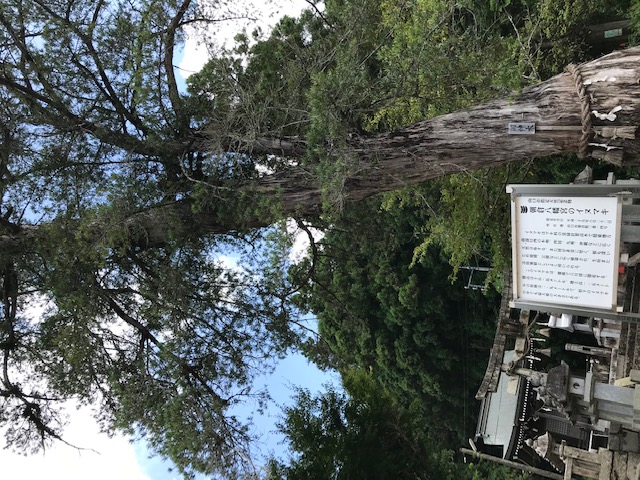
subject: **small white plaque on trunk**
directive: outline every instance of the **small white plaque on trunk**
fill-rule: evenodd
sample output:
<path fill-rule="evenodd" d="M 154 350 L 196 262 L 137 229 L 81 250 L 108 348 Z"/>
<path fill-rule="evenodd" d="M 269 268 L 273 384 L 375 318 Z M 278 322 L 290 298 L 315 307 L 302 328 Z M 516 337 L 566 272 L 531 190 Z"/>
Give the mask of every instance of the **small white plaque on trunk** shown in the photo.
<path fill-rule="evenodd" d="M 535 123 L 508 123 L 508 134 L 535 134 L 536 132 Z"/>

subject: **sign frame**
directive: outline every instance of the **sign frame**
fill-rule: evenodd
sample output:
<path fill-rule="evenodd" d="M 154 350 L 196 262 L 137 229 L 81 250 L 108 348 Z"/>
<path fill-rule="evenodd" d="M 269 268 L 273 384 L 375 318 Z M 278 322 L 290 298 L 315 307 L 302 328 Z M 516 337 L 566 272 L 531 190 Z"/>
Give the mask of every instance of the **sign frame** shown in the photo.
<path fill-rule="evenodd" d="M 513 305 L 517 308 L 529 308 L 551 312 L 563 312 L 583 315 L 602 314 L 607 317 L 616 316 L 620 308 L 617 301 L 618 273 L 620 254 L 620 236 L 622 220 L 622 199 L 628 195 L 635 196 L 626 185 L 509 185 L 506 190 L 511 196 L 513 291 Z M 611 264 L 600 267 L 598 271 L 607 282 L 606 288 L 608 297 L 602 291 L 599 300 L 592 305 L 585 304 L 576 300 L 564 300 L 551 298 L 549 302 L 541 301 L 542 294 L 523 295 L 523 282 L 520 274 L 525 271 L 522 262 L 522 240 L 519 236 L 520 226 L 520 208 L 525 199 L 541 199 L 540 203 L 571 200 L 577 205 L 584 199 L 584 203 L 591 203 L 598 198 L 606 198 L 609 206 L 615 207 L 615 212 L 609 212 L 607 218 L 614 221 L 608 231 L 612 233 L 613 251 L 607 254 Z M 580 260 L 571 258 L 576 261 L 572 268 L 580 268 Z M 552 267 L 561 269 L 562 265 L 557 265 Z M 582 266 L 582 268 L 596 268 L 592 266 Z M 588 262 L 588 259 L 581 259 L 582 263 Z M 568 233 L 559 233 L 556 235 L 568 235 Z M 523 212 L 528 211 L 524 207 Z"/>

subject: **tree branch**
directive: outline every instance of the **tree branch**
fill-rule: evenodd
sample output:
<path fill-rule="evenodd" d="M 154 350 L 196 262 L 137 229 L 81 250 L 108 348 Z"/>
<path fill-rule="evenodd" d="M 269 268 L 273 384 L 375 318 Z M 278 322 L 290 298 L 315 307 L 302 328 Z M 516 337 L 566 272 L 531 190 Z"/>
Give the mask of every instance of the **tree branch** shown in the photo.
<path fill-rule="evenodd" d="M 81 40 L 87 49 L 93 62 L 102 83 L 102 87 L 94 75 L 89 76 L 96 85 L 105 95 L 108 100 L 114 107 L 116 111 L 123 116 L 145 135 L 149 133 L 148 129 L 142 122 L 138 116 L 124 106 L 114 88 L 109 77 L 106 72 L 99 55 L 96 51 L 90 36 L 80 30 L 75 22 L 71 22 L 68 18 L 64 18 L 59 15 L 45 3 L 39 0 L 35 0 L 38 5 L 50 15 L 54 18 L 63 23 L 65 27 L 70 28 Z M 94 13 L 94 19 L 100 13 L 96 10 Z M 89 68 L 84 68 L 90 72 Z"/>
<path fill-rule="evenodd" d="M 172 106 L 177 118 L 177 126 L 178 136 L 181 137 L 189 130 L 189 121 L 184 111 L 182 100 L 178 91 L 173 63 L 176 30 L 179 26 L 192 0 L 185 0 L 180 7 L 178 11 L 171 21 L 165 34 L 164 59 L 164 68 L 167 79 L 168 94 Z"/>
<path fill-rule="evenodd" d="M 156 157 L 162 157 L 173 153 L 177 154 L 183 152 L 185 145 L 174 142 L 167 142 L 160 146 L 156 146 L 147 141 L 126 133 L 116 132 L 84 119 L 67 109 L 63 103 L 42 94 L 5 76 L 0 75 L 0 84 L 10 89 L 21 99 L 35 109 L 46 118 L 50 119 L 51 123 L 59 125 L 65 130 L 81 130 L 91 134 L 102 142 L 122 149 L 130 153 L 134 153 Z M 60 116 L 64 117 L 69 123 L 65 125 L 60 125 Z M 55 112 L 50 111 L 38 102 L 52 108 Z"/>
<path fill-rule="evenodd" d="M 101 286 L 97 285 L 103 292 L 103 297 L 119 318 L 129 325 L 135 328 L 142 336 L 150 341 L 159 348 L 160 351 L 166 354 L 177 363 L 187 378 L 191 377 L 196 380 L 219 405 L 223 407 L 228 404 L 228 400 L 223 399 L 220 395 L 211 388 L 205 378 L 203 378 L 197 368 L 191 365 L 182 357 L 167 349 L 165 345 L 144 325 L 124 311 L 124 309 L 109 295 L 104 293 Z"/>

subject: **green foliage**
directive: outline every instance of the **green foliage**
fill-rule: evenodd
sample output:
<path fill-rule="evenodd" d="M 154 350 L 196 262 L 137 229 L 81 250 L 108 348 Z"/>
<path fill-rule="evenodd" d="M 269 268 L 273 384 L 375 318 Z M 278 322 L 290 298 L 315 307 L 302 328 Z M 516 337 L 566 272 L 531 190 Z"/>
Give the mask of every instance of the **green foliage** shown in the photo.
<path fill-rule="evenodd" d="M 631 26 L 630 43 L 632 45 L 636 45 L 640 44 L 640 4 L 636 1 L 632 3 L 630 11 L 630 18 Z"/>
<path fill-rule="evenodd" d="M 338 139 L 360 127 L 376 98 L 382 93 L 378 85 L 380 72 L 380 64 L 377 53 L 384 44 L 390 34 L 389 30 L 381 21 L 381 2 L 377 0 L 355 0 L 351 1 L 326 1 L 326 21 L 331 24 L 332 36 L 336 49 L 332 52 L 326 67 L 312 76 L 313 84 L 308 94 L 310 105 L 310 121 L 309 140 L 314 144 L 325 145 L 327 136 Z"/>
<path fill-rule="evenodd" d="M 242 70 L 241 61 L 231 56 L 211 59 L 200 71 L 193 74 L 188 78 L 188 87 L 189 95 L 186 100 L 186 108 L 193 116 L 195 121 L 201 123 L 213 120 L 217 122 L 216 128 L 223 128 L 228 130 L 235 127 L 232 113 L 236 92 L 234 86 L 230 79 L 239 74 Z"/>
<path fill-rule="evenodd" d="M 424 444 L 410 437 L 405 413 L 396 407 L 391 396 L 379 388 L 368 374 L 354 372 L 344 378 L 350 395 L 329 388 L 324 394 L 313 397 L 309 391 L 299 390 L 296 395 L 294 407 L 285 408 L 284 417 L 279 426 L 280 431 L 285 434 L 290 447 L 296 455 L 287 465 L 272 459 L 270 477 L 291 480 L 307 478 L 322 479 L 350 479 L 435 478 L 432 473 L 439 468 L 432 464 L 433 455 L 426 449 Z"/>
<path fill-rule="evenodd" d="M 198 472 L 222 472 L 230 478 L 244 470 L 237 460 L 237 452 L 248 450 L 251 437 L 246 426 L 227 412 L 250 392 L 252 376 L 269 370 L 272 358 L 280 356 L 293 341 L 289 327 L 290 311 L 280 300 L 282 268 L 272 258 L 247 260 L 244 271 L 229 270 L 211 256 L 213 245 L 203 242 L 183 243 L 152 251 L 98 253 L 82 236 L 72 243 L 67 232 L 59 231 L 56 237 L 49 235 L 52 259 L 40 267 L 39 285 L 47 285 L 46 296 L 52 305 L 35 326 L 36 339 L 32 347 L 33 361 L 51 393 L 64 398 L 78 398 L 82 403 L 101 406 L 97 413 L 105 431 L 121 430 L 146 440 L 153 451 L 174 461 L 181 472 L 188 476 Z M 278 241 L 274 236 L 269 252 L 279 258 Z M 263 280 L 259 286 L 252 279 L 259 270 Z"/>
<path fill-rule="evenodd" d="M 613 20 L 623 18 L 628 15 L 631 2 L 619 0 L 615 1 L 597 0 L 586 2 L 579 0 L 548 0 L 540 3 L 539 9 L 542 25 L 541 29 L 547 38 L 553 39 L 572 34 L 576 34 L 578 30 L 594 23 L 603 23 Z"/>
<path fill-rule="evenodd" d="M 509 200 L 505 193 L 505 185 L 522 179 L 522 173 L 518 174 L 518 168 L 506 167 L 450 176 L 437 182 L 440 187 L 440 196 L 430 204 L 433 212 L 423 228 L 424 240 L 414 251 L 413 264 L 420 262 L 424 255 L 430 255 L 429 250 L 432 244 L 438 245 L 448 257 L 450 264 L 453 268 L 452 278 L 456 278 L 461 267 L 467 265 L 475 265 L 479 262 L 484 265 L 491 265 L 493 271 L 487 282 L 501 281 L 501 274 L 510 263 L 510 243 L 509 239 L 510 211 Z"/>
<path fill-rule="evenodd" d="M 628 0 L 609 1 L 603 0 L 590 1 L 576 0 L 551 0 L 542 2 L 536 2 L 528 8 L 521 21 L 515 24 L 520 28 L 519 34 L 521 39 L 527 39 L 526 45 L 522 42 L 522 55 L 529 58 L 528 63 L 539 78 L 544 78 L 561 72 L 569 63 L 584 61 L 589 58 L 589 48 L 584 39 L 587 26 L 627 18 L 632 2 Z"/>
<path fill-rule="evenodd" d="M 190 76 L 188 80 L 190 96 L 187 100 L 214 138 L 241 132 L 250 135 L 264 135 L 276 137 L 307 134 L 309 120 L 309 106 L 308 93 L 312 86 L 313 75 L 326 69 L 332 60 L 329 50 L 334 47 L 331 38 L 334 34 L 318 17 L 306 10 L 299 18 L 283 17 L 265 40 L 257 41 L 260 32 L 255 32 L 251 40 L 245 33 L 236 37 L 236 47 L 219 58 L 212 59 L 201 71 Z M 245 66 L 241 61 L 242 56 L 250 59 Z"/>
<path fill-rule="evenodd" d="M 449 264 L 453 267 L 452 280 L 458 278 L 460 267 L 484 265 L 492 268 L 485 285 L 493 284 L 500 288 L 502 272 L 511 265 L 510 214 L 509 196 L 505 194 L 505 187 L 511 183 L 546 183 L 569 184 L 584 169 L 585 163 L 577 162 L 575 155 L 566 153 L 524 164 L 513 164 L 508 166 L 454 175 L 434 181 L 431 188 L 439 190 L 437 195 L 426 196 L 424 188 L 412 188 L 384 195 L 383 208 L 391 213 L 408 205 L 429 209 L 430 214 L 420 230 L 422 240 L 414 250 L 413 264 L 420 262 L 424 254 L 429 256 L 433 246 L 440 248 L 447 257 Z M 633 170 L 619 170 L 606 163 L 591 160 L 586 163 L 593 169 L 595 178 L 604 178 L 611 170 L 620 178 L 634 176 Z"/>
<path fill-rule="evenodd" d="M 474 12 L 451 5 L 447 2 L 435 0 L 399 3 L 382 2 L 382 23 L 392 34 L 379 51 L 381 67 L 381 82 L 390 99 L 372 115 L 366 129 L 371 130 L 383 130 L 396 128 L 458 109 L 466 108 L 475 103 L 506 93 L 520 86 L 520 72 L 514 68 L 508 51 L 513 40 L 496 35 L 496 30 L 490 31 L 488 25 L 468 24 L 465 14 Z"/>
<path fill-rule="evenodd" d="M 515 479 L 524 480 L 528 478 L 511 471 L 485 464 L 467 466 L 454 460 L 453 451 L 437 449 L 432 439 L 415 427 L 410 411 L 399 407 L 392 395 L 373 380 L 372 375 L 363 372 L 351 371 L 343 376 L 346 393 L 330 387 L 322 394 L 313 397 L 308 390 L 297 390 L 294 406 L 286 408 L 283 417 L 278 426 L 293 453 L 287 463 L 273 458 L 269 466 L 269 478 L 292 480 L 302 479 L 373 480 L 399 479 L 444 480 Z"/>
<path fill-rule="evenodd" d="M 48 359 L 39 369 L 50 390 L 62 398 L 77 397 L 84 403 L 101 405 L 100 420 L 107 432 L 117 428 L 145 438 L 154 451 L 172 459 L 184 473 L 223 471 L 230 476 L 234 470 L 237 452 L 248 449 L 249 436 L 245 426 L 225 412 L 248 394 L 252 375 L 269 369 L 270 361 L 297 340 L 290 330 L 288 306 L 282 304 L 283 270 L 276 260 L 286 258 L 287 245 L 275 231 L 267 232 L 262 248 L 259 233 L 251 239 L 251 247 L 269 252 L 269 258 L 259 259 L 254 252 L 242 263 L 244 270 L 228 271 L 211 255 L 224 246 L 210 241 L 188 242 L 182 234 L 181 219 L 162 218 L 163 235 L 168 243 L 155 251 L 144 247 L 148 238 L 147 226 L 137 226 L 131 208 L 139 206 L 144 188 L 138 188 L 136 196 L 120 182 L 116 184 L 123 198 L 112 193 L 111 205 L 76 213 L 77 217 L 40 227 L 37 251 L 46 253 L 47 262 L 21 267 L 22 275 L 34 272 L 33 285 L 55 305 L 42 319 L 33 348 L 34 365 Z M 22 287 L 28 289 L 26 277 Z M 192 225 L 192 232 L 201 227 Z"/>
<path fill-rule="evenodd" d="M 493 303 L 479 293 L 465 290 L 459 281 L 452 286 L 449 277 L 452 271 L 438 249 L 433 245 L 419 261 L 412 263 L 415 247 L 421 243 L 422 228 L 430 213 L 420 205 L 406 202 L 394 209 L 381 210 L 379 201 L 373 201 L 348 209 L 322 241 L 322 255 L 315 260 L 313 285 L 303 291 L 298 301 L 319 316 L 319 331 L 336 355 L 334 366 L 343 369 L 357 368 L 372 372 L 375 379 L 395 396 L 403 407 L 412 410 L 420 417 L 425 429 L 452 445 L 465 435 L 465 428 L 471 425 L 471 411 L 464 409 L 484 371 L 485 349 L 481 346 L 493 336 Z M 476 347 L 469 345 L 469 338 L 475 335 L 477 339 Z M 449 382 L 449 378 L 459 378 L 458 382 Z"/>

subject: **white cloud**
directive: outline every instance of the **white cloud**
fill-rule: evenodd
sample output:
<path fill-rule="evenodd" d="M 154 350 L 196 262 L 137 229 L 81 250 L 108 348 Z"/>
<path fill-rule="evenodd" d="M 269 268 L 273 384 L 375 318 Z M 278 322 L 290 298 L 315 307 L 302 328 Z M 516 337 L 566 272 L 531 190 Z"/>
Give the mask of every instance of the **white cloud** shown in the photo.
<path fill-rule="evenodd" d="M 193 28 L 186 28 L 186 38 L 182 59 L 178 66 L 180 72 L 185 79 L 191 74 L 200 70 L 206 63 L 210 56 L 209 49 L 214 50 L 225 47 L 230 48 L 233 43 L 233 38 L 244 30 L 249 33 L 259 26 L 266 35 L 280 18 L 286 15 L 295 17 L 299 15 L 303 9 L 309 8 L 309 4 L 304 0 L 267 0 L 265 3 L 243 1 L 244 12 L 234 13 L 247 18 L 231 20 L 223 20 L 212 24 L 211 29 L 206 34 Z M 206 10 L 208 2 L 202 2 Z M 203 35 L 207 35 L 208 39 L 203 41 Z M 211 3 L 211 8 L 219 8 Z"/>
<path fill-rule="evenodd" d="M 157 478 L 151 479 L 143 470 L 137 460 L 134 446 L 123 436 L 115 436 L 111 438 L 100 432 L 98 426 L 86 407 L 78 410 L 70 409 L 71 415 L 69 425 L 63 433 L 63 438 L 73 445 L 92 450 L 79 451 L 59 442 L 41 454 L 23 456 L 8 450 L 0 450 L 0 463 L 8 477 L 17 474 L 22 478 L 29 479 L 50 478 L 70 480 L 111 480 L 124 477 L 128 480 L 158 480 Z"/>
<path fill-rule="evenodd" d="M 288 219 L 286 225 L 287 231 L 295 236 L 289 256 L 289 260 L 293 263 L 297 263 L 299 262 L 308 255 L 308 250 L 310 246 L 310 241 L 309 236 L 306 232 L 299 228 L 294 220 Z M 324 236 L 324 232 L 313 227 L 307 226 L 315 242 L 319 242 Z"/>
<path fill-rule="evenodd" d="M 198 41 L 193 34 L 187 35 L 184 46 L 184 54 L 182 60 L 178 65 L 179 71 L 183 78 L 186 78 L 192 74 L 198 72 L 206 63 L 209 57 L 205 46 Z"/>

